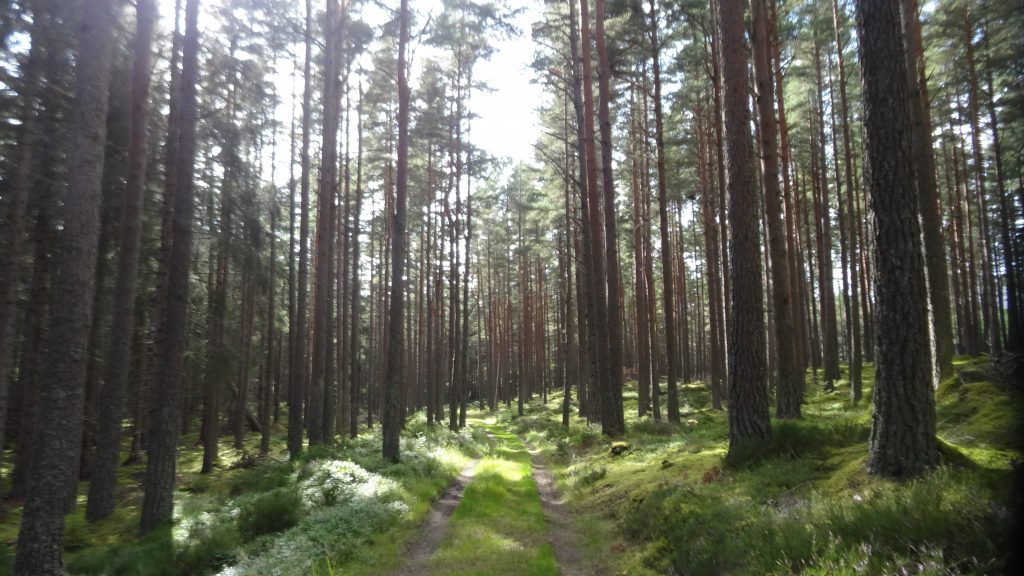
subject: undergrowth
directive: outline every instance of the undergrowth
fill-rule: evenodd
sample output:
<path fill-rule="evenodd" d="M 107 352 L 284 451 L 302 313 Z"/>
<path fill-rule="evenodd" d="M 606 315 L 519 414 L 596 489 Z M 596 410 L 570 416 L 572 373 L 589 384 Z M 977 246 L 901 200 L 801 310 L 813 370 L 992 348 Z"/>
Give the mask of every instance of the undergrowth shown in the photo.
<path fill-rule="evenodd" d="M 547 406 L 534 401 L 523 417 L 507 416 L 508 424 L 559 463 L 560 485 L 591 529 L 587 532 L 591 554 L 601 554 L 611 573 L 646 574 L 993 574 L 1007 570 L 1012 518 L 1010 510 L 1013 462 L 1020 462 L 1023 436 L 1016 430 L 1024 410 L 1013 388 L 986 369 L 986 359 L 957 358 L 957 374 L 943 382 L 936 394 L 941 465 L 917 480 L 894 482 L 867 475 L 865 467 L 871 424 L 872 365 L 864 368 L 865 397 L 857 406 L 850 402 L 848 381 L 839 381 L 835 391 L 826 393 L 809 373 L 803 419 L 773 422 L 772 440 L 748 446 L 727 460 L 728 426 L 726 413 L 711 409 L 706 387 L 699 381 L 680 386 L 681 421 L 676 424 L 637 416 L 635 382 L 625 389 L 628 431 L 619 450 L 600 435 L 600 427 L 575 416 L 567 429 L 560 426 L 560 394 L 552 395 Z"/>
<path fill-rule="evenodd" d="M 393 542 L 401 541 L 426 513 L 432 501 L 468 460 L 485 450 L 486 438 L 481 432 L 465 431 L 455 434 L 440 426 L 428 427 L 421 416 L 412 417 L 401 439 L 403 458 L 397 465 L 379 456 L 380 430 L 328 445 L 314 446 L 289 462 L 280 437 L 276 437 L 269 457 L 256 459 L 222 445 L 222 461 L 212 474 L 199 474 L 200 452 L 189 437 L 183 438 L 174 523 L 140 538 L 137 533 L 140 493 L 135 474 L 127 473 L 123 501 L 114 516 L 94 524 L 85 522 L 82 507 L 67 518 L 65 560 L 69 574 L 122 576 L 245 575 L 304 575 L 328 569 L 333 574 L 341 574 L 375 553 L 374 543 L 388 543 L 383 564 L 397 562 Z M 17 514 L 10 514 L 0 525 L 0 569 L 11 557 L 17 525 Z M 259 437 L 248 438 L 246 449 L 254 449 Z"/>

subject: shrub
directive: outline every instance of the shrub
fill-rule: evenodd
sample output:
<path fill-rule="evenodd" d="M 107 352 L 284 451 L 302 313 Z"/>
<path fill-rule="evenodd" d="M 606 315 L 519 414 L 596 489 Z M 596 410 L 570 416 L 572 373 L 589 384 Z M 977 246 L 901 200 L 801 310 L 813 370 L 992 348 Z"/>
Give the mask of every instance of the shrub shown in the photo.
<path fill-rule="evenodd" d="M 728 463 L 736 468 L 757 464 L 767 458 L 780 457 L 799 458 L 805 456 L 824 456 L 829 454 L 831 450 L 866 443 L 870 436 L 870 422 L 864 419 L 846 417 L 824 420 L 785 420 L 776 422 L 773 427 L 773 437 L 767 441 L 749 441 L 733 448 L 730 452 Z"/>
<path fill-rule="evenodd" d="M 178 572 L 174 559 L 174 547 L 169 528 L 165 527 L 157 530 L 140 539 L 125 543 L 121 543 L 110 547 L 86 549 L 70 558 L 67 567 L 71 574 L 103 574 L 111 576 L 173 576 Z"/>
<path fill-rule="evenodd" d="M 657 489 L 635 505 L 624 517 L 624 529 L 634 538 L 655 542 L 647 563 L 668 563 L 663 572 L 671 568 L 689 574 L 754 573 L 768 574 L 811 573 L 901 573 L 904 566 L 928 565 L 947 573 L 998 573 L 1007 541 L 1007 519 L 991 506 L 988 494 L 978 492 L 978 477 L 942 468 L 922 480 L 902 485 L 891 484 L 878 494 L 839 499 L 813 494 L 758 508 L 751 512 L 751 500 L 733 495 L 716 484 L 701 486 L 676 485 Z"/>
<path fill-rule="evenodd" d="M 580 471 L 578 475 L 575 475 L 574 485 L 578 488 L 582 488 L 593 484 L 605 478 L 607 474 L 607 468 L 604 466 L 595 467 L 587 466 Z"/>
<path fill-rule="evenodd" d="M 301 497 L 296 489 L 287 487 L 275 489 L 265 493 L 254 496 L 243 503 L 238 514 L 237 523 L 239 531 L 248 537 L 252 537 L 263 534 L 280 531 L 291 527 L 298 523 L 303 509 Z"/>
<path fill-rule="evenodd" d="M 265 492 L 288 485 L 292 479 L 292 466 L 289 462 L 267 464 L 250 469 L 235 471 L 228 482 L 230 496 L 235 496 L 260 492 Z"/>
<path fill-rule="evenodd" d="M 242 541 L 241 535 L 234 523 L 226 521 L 216 521 L 209 524 L 196 524 L 189 533 L 188 543 L 176 550 L 174 561 L 177 573 L 182 575 L 201 574 L 210 569 L 218 569 L 234 563 L 236 550 Z"/>
<path fill-rule="evenodd" d="M 196 476 L 182 487 L 182 491 L 188 492 L 194 494 L 202 494 L 208 492 L 210 489 L 212 484 L 209 475 L 202 474 Z"/>
<path fill-rule="evenodd" d="M 382 501 L 392 501 L 398 499 L 400 487 L 395 481 L 369 471 L 350 461 L 334 460 L 324 460 L 307 464 L 300 474 L 300 490 L 303 501 L 311 507 L 322 506 L 331 506 L 357 497 L 361 499 L 378 499 Z"/>
<path fill-rule="evenodd" d="M 308 575 L 314 567 L 326 557 L 333 562 L 341 563 L 352 558 L 374 533 L 379 532 L 407 511 L 405 504 L 399 500 L 400 490 L 395 482 L 347 461 L 328 460 L 308 463 L 301 474 L 300 486 L 303 498 L 314 504 L 312 512 L 302 517 L 297 524 L 270 542 L 267 548 L 233 566 L 232 573 L 241 576 L 271 574 L 283 576 L 294 575 Z M 326 505 L 330 498 L 334 504 Z"/>
<path fill-rule="evenodd" d="M 679 429 L 676 425 L 664 420 L 654 420 L 649 418 L 645 418 L 638 421 L 631 426 L 630 432 L 634 435 L 665 436 L 669 436 L 675 433 Z"/>

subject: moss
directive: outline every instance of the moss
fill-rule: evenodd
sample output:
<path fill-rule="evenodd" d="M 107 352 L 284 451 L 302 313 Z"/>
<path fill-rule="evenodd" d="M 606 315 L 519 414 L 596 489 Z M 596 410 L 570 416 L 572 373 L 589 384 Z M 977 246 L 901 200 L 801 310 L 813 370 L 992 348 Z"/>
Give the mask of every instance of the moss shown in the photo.
<path fill-rule="evenodd" d="M 865 464 L 870 434 L 874 369 L 869 364 L 863 369 L 865 398 L 855 405 L 850 400 L 849 382 L 841 381 L 834 392 L 825 393 L 810 373 L 803 419 L 773 422 L 773 440 L 752 447 L 746 458 L 723 467 L 728 427 L 724 412 L 697 409 L 686 415 L 693 425 L 673 427 L 635 416 L 636 403 L 626 403 L 629 451 L 617 458 L 608 458 L 607 444 L 585 442 L 591 428 L 574 417 L 568 430 L 559 434 L 543 423 L 539 437 L 552 443 L 551 453 L 561 459 L 560 472 L 572 503 L 591 527 L 594 549 L 612 550 L 610 572 L 637 574 L 665 573 L 710 574 L 775 574 L 900 573 L 923 570 L 932 573 L 999 573 L 1005 560 L 1006 506 L 1009 499 L 1011 461 L 1022 458 L 1013 429 L 1020 418 L 1020 405 L 1008 388 L 985 381 L 967 382 L 948 378 L 936 393 L 942 467 L 916 480 L 898 483 L 868 475 Z M 558 417 L 555 404 L 532 410 L 521 421 L 530 423 Z M 985 374 L 985 359 L 959 358 L 956 367 Z M 697 391 L 693 384 L 681 388 L 681 402 Z"/>

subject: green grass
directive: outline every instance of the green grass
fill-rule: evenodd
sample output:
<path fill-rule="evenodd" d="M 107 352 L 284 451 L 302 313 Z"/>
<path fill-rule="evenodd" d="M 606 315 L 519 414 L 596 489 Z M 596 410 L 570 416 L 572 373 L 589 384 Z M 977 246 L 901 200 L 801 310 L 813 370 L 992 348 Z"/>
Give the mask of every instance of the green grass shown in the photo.
<path fill-rule="evenodd" d="M 166 576 L 212 574 L 228 566 L 238 566 L 240 574 L 307 574 L 330 563 L 335 573 L 377 573 L 401 562 L 402 547 L 429 509 L 432 501 L 471 458 L 481 452 L 488 439 L 479 432 L 452 433 L 441 427 L 428 427 L 421 416 L 412 417 L 402 439 L 403 461 L 395 465 L 379 457 L 380 430 L 307 451 L 293 463 L 287 460 L 283 426 L 274 430 L 269 458 L 254 459 L 249 455 L 258 453 L 259 434 L 247 435 L 244 450 L 234 450 L 230 438 L 221 443 L 220 461 L 212 474 L 200 475 L 202 452 L 194 434 L 183 437 L 180 448 L 174 524 L 140 539 L 137 533 L 143 464 L 123 467 L 119 471 L 121 492 L 116 513 L 103 521 L 90 524 L 83 519 L 87 484 L 81 486 L 78 509 L 66 518 L 65 562 L 71 574 Z M 19 507 L 8 507 L 0 521 L 0 573 L 10 572 L 20 517 Z M 329 468 L 344 474 L 315 473 Z"/>
<path fill-rule="evenodd" d="M 848 382 L 840 381 L 835 392 L 823 393 L 810 375 L 802 420 L 773 421 L 773 439 L 727 461 L 727 414 L 710 409 L 706 387 L 700 382 L 681 386 L 682 421 L 679 425 L 636 418 L 635 383 L 625 391 L 629 449 L 616 457 L 597 427 L 574 417 L 568 430 L 560 426 L 560 395 L 553 393 L 547 406 L 534 402 L 523 418 L 508 418 L 509 424 L 557 463 L 558 480 L 578 511 L 591 554 L 601 554 L 611 573 L 646 574 L 834 574 L 919 572 L 934 574 L 1001 572 L 1006 561 L 1012 462 L 1021 460 L 1021 446 L 1015 428 L 1021 420 L 1022 404 L 1006 384 L 977 378 L 984 373 L 984 359 L 959 358 L 956 369 L 972 371 L 966 382 L 953 376 L 936 392 L 942 465 L 916 481 L 894 482 L 867 475 L 865 467 L 869 439 L 873 366 L 864 367 L 865 398 L 856 406 L 850 402 Z"/>
<path fill-rule="evenodd" d="M 865 366 L 864 400 L 853 406 L 845 379 L 827 394 L 809 373 L 804 419 L 773 422 L 774 438 L 726 461 L 728 424 L 725 412 L 712 410 L 706 386 L 698 381 L 680 386 L 682 417 L 679 425 L 637 417 L 635 383 L 625 389 L 628 431 L 619 450 L 601 436 L 599 427 L 574 416 L 568 430 L 560 425 L 560 393 L 549 394 L 549 403 L 531 402 L 525 416 L 471 414 L 471 429 L 458 433 L 427 426 L 421 414 L 411 418 L 402 440 L 403 461 L 395 465 L 379 457 L 380 431 L 309 451 L 294 462 L 287 461 L 283 429 L 275 429 L 270 458 L 253 461 L 259 435 L 247 436 L 245 450 L 234 450 L 229 437 L 222 443 L 220 464 L 211 475 L 199 475 L 202 452 L 193 433 L 182 439 L 174 525 L 139 539 L 137 533 L 143 464 L 120 468 L 121 493 L 116 514 L 96 524 L 84 521 L 85 485 L 80 489 L 79 508 L 66 518 L 66 562 L 71 573 L 152 576 L 201 575 L 238 565 L 240 574 L 324 574 L 357 576 L 386 573 L 402 565 L 406 546 L 437 497 L 472 457 L 482 458 L 474 479 L 449 522 L 449 534 L 428 566 L 430 574 L 556 574 L 554 555 L 546 540 L 547 526 L 530 472 L 529 456 L 516 434 L 543 451 L 576 514 L 575 527 L 585 540 L 584 554 L 612 574 L 714 574 L 997 573 L 1006 568 L 1013 464 L 1022 460 L 1024 401 L 980 358 L 956 358 L 956 372 L 935 391 L 941 466 L 914 481 L 894 482 L 867 475 L 865 465 L 871 422 L 872 366 Z M 21 509 L 10 505 L 0 518 L 0 573 L 10 572 Z"/>
<path fill-rule="evenodd" d="M 530 456 L 522 442 L 513 434 L 498 426 L 484 425 L 493 438 L 490 449 L 478 465 L 461 501 L 449 520 L 448 532 L 441 546 L 428 565 L 429 573 L 435 575 L 554 575 L 558 573 L 552 548 L 545 540 L 548 528 L 535 483 L 531 475 Z"/>

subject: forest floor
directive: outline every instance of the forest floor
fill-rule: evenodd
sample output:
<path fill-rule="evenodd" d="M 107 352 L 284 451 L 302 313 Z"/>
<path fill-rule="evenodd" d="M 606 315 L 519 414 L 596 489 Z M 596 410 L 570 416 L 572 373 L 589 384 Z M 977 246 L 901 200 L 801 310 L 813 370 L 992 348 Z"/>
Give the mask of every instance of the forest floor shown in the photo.
<path fill-rule="evenodd" d="M 738 461 L 725 461 L 728 425 L 726 413 L 712 409 L 705 385 L 696 382 L 680 386 L 680 424 L 637 417 L 635 382 L 625 387 L 628 435 L 613 442 L 600 435 L 600 427 L 573 415 L 568 428 L 561 427 L 561 394 L 551 393 L 546 404 L 536 397 L 518 417 L 506 406 L 494 414 L 471 410 L 467 428 L 458 434 L 426 423 L 421 413 L 412 417 L 402 438 L 402 463 L 392 464 L 379 457 L 380 429 L 334 445 L 313 447 L 295 461 L 288 461 L 283 428 L 276 428 L 270 456 L 257 459 L 258 436 L 250 434 L 242 451 L 222 443 L 220 467 L 208 476 L 199 474 L 202 452 L 194 434 L 183 438 L 174 526 L 139 539 L 136 533 L 143 465 L 123 466 L 118 511 L 97 525 L 84 522 L 85 483 L 81 486 L 79 507 L 66 521 L 66 564 L 71 574 L 153 576 L 200 575 L 390 575 L 519 574 L 524 576 L 618 574 L 995 574 L 1009 567 L 1008 548 L 1012 540 L 1014 467 L 1024 455 L 1024 435 L 1018 434 L 1024 403 L 1012 382 L 982 359 L 959 358 L 953 375 L 936 392 L 942 466 L 908 483 L 883 480 L 865 474 L 874 372 L 865 367 L 865 399 L 852 406 L 846 381 L 827 394 L 809 373 L 803 419 L 773 422 L 774 439 Z M 17 503 L 8 502 L 0 515 L 0 575 L 10 571 L 20 515 Z"/>
<path fill-rule="evenodd" d="M 833 392 L 825 392 L 809 372 L 802 419 L 773 422 L 774 438 L 738 460 L 727 461 L 728 414 L 710 408 L 709 392 L 701 382 L 680 386 L 682 415 L 680 424 L 637 417 L 636 383 L 626 383 L 627 435 L 613 443 L 600 435 L 600 428 L 574 415 L 568 428 L 561 427 L 561 394 L 549 394 L 548 403 L 532 402 L 522 417 L 498 417 L 544 455 L 575 516 L 587 557 L 610 574 L 930 574 L 995 574 L 1012 572 L 1011 548 L 1022 512 L 1019 495 L 1024 449 L 1024 401 L 1019 383 L 983 358 L 961 358 L 955 361 L 955 373 L 935 391 L 941 466 L 917 479 L 898 483 L 868 475 L 865 468 L 871 425 L 873 366 L 864 366 L 864 399 L 853 406 L 848 381 L 840 380 Z"/>

